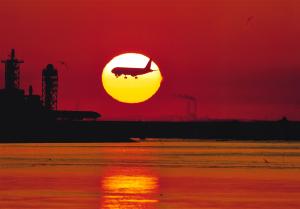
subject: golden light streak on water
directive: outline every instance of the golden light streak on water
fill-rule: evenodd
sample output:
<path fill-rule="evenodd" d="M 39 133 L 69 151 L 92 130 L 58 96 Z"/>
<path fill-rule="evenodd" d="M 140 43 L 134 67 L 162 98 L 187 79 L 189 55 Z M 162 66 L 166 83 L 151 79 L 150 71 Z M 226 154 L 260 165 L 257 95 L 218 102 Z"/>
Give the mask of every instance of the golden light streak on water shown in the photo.
<path fill-rule="evenodd" d="M 121 168 L 116 172 L 109 172 L 110 175 L 104 177 L 102 181 L 102 188 L 103 194 L 102 209 L 131 209 L 129 208 L 146 209 L 157 208 L 156 202 L 158 203 L 157 195 L 158 189 L 158 178 L 149 172 L 145 172 L 144 168 L 141 175 L 141 169 L 138 173 L 134 168 L 133 170 L 129 169 L 125 170 Z M 115 173 L 122 173 L 120 174 L 113 174 Z"/>

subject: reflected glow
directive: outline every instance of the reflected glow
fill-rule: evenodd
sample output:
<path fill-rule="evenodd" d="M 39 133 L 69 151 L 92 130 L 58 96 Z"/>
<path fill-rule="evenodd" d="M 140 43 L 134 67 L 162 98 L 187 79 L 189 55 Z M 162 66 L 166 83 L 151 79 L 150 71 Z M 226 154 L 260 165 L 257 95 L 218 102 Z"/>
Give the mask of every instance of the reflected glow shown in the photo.
<path fill-rule="evenodd" d="M 151 64 L 151 69 L 154 70 L 153 72 L 137 76 L 137 79 L 131 76 L 127 76 L 126 80 L 123 75 L 117 78 L 112 72 L 113 69 L 117 67 L 134 68 L 145 68 L 149 60 L 147 56 L 141 54 L 133 53 L 126 53 L 115 57 L 104 67 L 102 75 L 102 81 L 104 88 L 109 95 L 118 101 L 126 103 L 138 103 L 143 102 L 147 100 L 153 96 L 158 90 L 160 86 L 162 80 L 162 76 L 159 68 L 153 60 Z"/>
<path fill-rule="evenodd" d="M 102 209 L 126 209 L 139 208 L 143 209 L 149 208 L 149 209 L 153 208 L 158 201 L 157 196 L 158 181 L 156 177 L 148 175 L 111 175 L 113 176 L 108 176 L 104 178 L 102 183 L 104 195 L 103 205 Z"/>
<path fill-rule="evenodd" d="M 124 192 L 125 190 L 127 194 L 134 194 L 136 193 L 145 194 L 150 192 L 156 188 L 156 182 L 154 178 L 153 177 L 145 176 L 126 176 L 121 175 L 117 176 L 113 176 L 106 178 L 104 184 L 104 188 L 108 191 L 115 193 Z"/>

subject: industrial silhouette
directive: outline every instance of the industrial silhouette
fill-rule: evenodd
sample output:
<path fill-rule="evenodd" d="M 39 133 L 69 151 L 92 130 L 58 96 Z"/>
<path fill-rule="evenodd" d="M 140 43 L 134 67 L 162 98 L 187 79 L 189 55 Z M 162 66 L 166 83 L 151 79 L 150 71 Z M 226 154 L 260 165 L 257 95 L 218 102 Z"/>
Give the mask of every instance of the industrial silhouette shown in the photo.
<path fill-rule="evenodd" d="M 9 91 L 10 90 L 19 89 L 20 87 L 20 64 L 24 63 L 24 61 L 16 59 L 15 56 L 15 51 L 16 50 L 12 49 L 10 59 L 0 61 L 5 64 L 5 89 Z"/>
<path fill-rule="evenodd" d="M 43 70 L 42 75 L 42 99 L 44 107 L 48 110 L 57 110 L 57 106 L 58 88 L 58 73 L 57 71 L 52 64 L 48 64 L 46 68 Z"/>
<path fill-rule="evenodd" d="M 198 110 L 197 106 L 198 106 L 197 98 L 194 97 L 190 95 L 184 94 L 178 94 L 174 96 L 179 97 L 177 98 L 182 99 L 186 101 L 187 101 L 187 111 L 186 109 L 187 119 L 190 120 L 197 120 L 197 108 Z"/>
<path fill-rule="evenodd" d="M 25 62 L 16 58 L 15 52 L 12 48 L 10 58 L 1 61 L 5 66 L 5 89 L 0 90 L 0 94 L 1 104 L 0 102 L 1 119 L 6 121 L 15 120 L 15 118 L 27 120 L 30 118 L 31 122 L 35 119 L 60 120 L 73 120 L 96 119 L 101 116 L 98 113 L 89 111 L 63 111 L 57 110 L 58 98 L 58 73 L 52 64 L 48 64 L 46 68 L 42 72 L 42 98 L 38 95 L 34 95 L 32 86 L 29 87 L 29 95 L 25 95 L 25 91 L 20 88 L 20 65 Z"/>
<path fill-rule="evenodd" d="M 152 70 L 151 67 L 152 59 L 150 59 L 145 67 L 146 68 L 134 68 L 118 67 L 113 69 L 112 72 L 117 78 L 122 75 L 126 76 L 123 78 L 127 79 L 127 75 L 129 75 L 136 78 L 137 79 L 139 75 L 143 75 L 154 71 L 156 70 Z"/>
<path fill-rule="evenodd" d="M 155 121 L 95 121 L 101 116 L 97 112 L 89 111 L 78 111 L 58 110 L 59 76 L 58 70 L 52 64 L 48 64 L 42 71 L 42 97 L 34 93 L 33 88 L 30 84 L 28 91 L 28 95 L 26 95 L 24 90 L 20 88 L 20 66 L 25 62 L 16 58 L 15 52 L 13 49 L 9 58 L 1 62 L 5 65 L 5 82 L 4 89 L 0 90 L 0 143 L 27 142 L 126 142 L 131 141 L 130 138 L 191 138 L 198 139 L 202 138 L 207 139 L 252 139 L 264 139 L 300 140 L 300 122 L 293 122 L 284 118 L 278 121 L 253 121 L 243 122 L 234 120 L 228 121 L 197 121 L 197 99 L 193 96 L 182 94 L 175 95 L 179 98 L 188 102 L 187 110 L 187 114 L 190 120 L 185 122 Z M 134 76 L 140 75 L 151 70 L 151 59 L 144 69 L 136 69 L 135 73 L 131 74 L 127 74 L 130 69 L 119 68 L 113 69 L 117 76 L 123 74 Z"/>

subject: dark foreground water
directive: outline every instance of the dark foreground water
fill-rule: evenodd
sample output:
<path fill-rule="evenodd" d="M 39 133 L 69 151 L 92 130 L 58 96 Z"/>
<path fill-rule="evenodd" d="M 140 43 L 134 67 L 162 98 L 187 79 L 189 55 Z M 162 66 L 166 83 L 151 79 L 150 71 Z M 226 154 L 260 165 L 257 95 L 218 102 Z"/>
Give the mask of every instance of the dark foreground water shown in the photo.
<path fill-rule="evenodd" d="M 295 209 L 300 208 L 300 143 L 234 142 L 207 141 L 197 142 L 170 142 L 157 141 L 140 143 L 70 144 L 0 144 L 0 209 L 7 209 L 135 209 L 226 209 Z"/>

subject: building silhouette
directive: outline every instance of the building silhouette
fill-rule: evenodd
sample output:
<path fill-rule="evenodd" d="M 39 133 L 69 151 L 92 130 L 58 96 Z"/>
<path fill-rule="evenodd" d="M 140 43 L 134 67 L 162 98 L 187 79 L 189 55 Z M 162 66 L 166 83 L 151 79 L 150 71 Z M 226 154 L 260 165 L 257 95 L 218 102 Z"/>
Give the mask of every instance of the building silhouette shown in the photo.
<path fill-rule="evenodd" d="M 90 111 L 77 111 L 59 110 L 57 109 L 58 103 L 58 72 L 52 64 L 48 64 L 42 72 L 42 98 L 38 95 L 33 93 L 33 87 L 29 86 L 28 95 L 26 95 L 24 90 L 20 88 L 20 82 L 21 78 L 20 73 L 20 66 L 25 62 L 16 58 L 15 51 L 13 48 L 11 51 L 10 58 L 1 61 L 5 66 L 5 85 L 4 89 L 0 89 L 0 115 L 1 113 L 0 121 L 3 121 L 7 123 L 14 122 L 12 123 L 25 122 L 46 122 L 60 120 L 67 120 L 71 121 L 76 120 L 94 120 L 100 117 L 98 113 Z"/>

